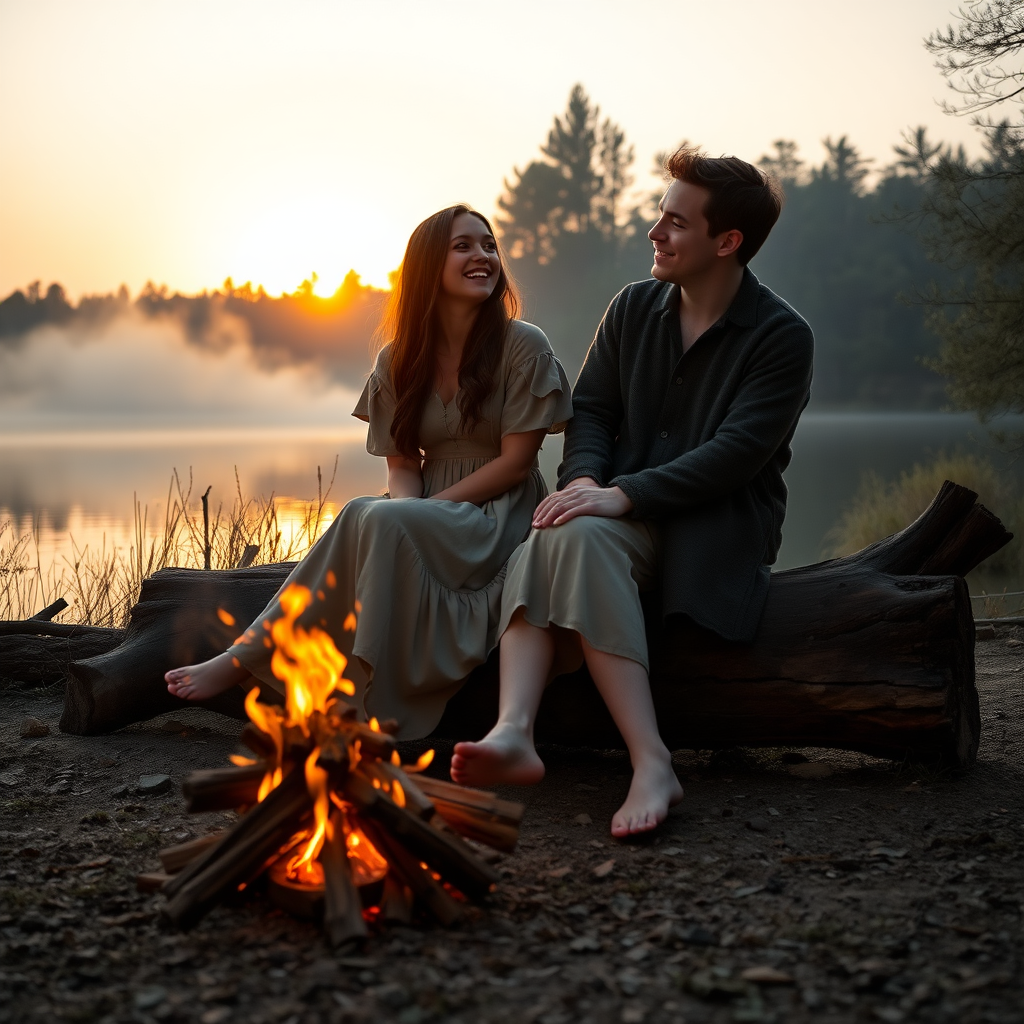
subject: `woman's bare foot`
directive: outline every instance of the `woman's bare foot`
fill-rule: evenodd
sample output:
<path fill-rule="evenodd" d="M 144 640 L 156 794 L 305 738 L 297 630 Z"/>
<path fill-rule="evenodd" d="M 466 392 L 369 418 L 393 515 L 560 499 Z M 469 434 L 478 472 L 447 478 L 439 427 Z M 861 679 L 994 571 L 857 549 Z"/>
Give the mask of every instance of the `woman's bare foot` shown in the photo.
<path fill-rule="evenodd" d="M 225 652 L 198 665 L 186 666 L 168 671 L 165 676 L 169 692 L 182 699 L 195 700 L 204 700 L 215 696 L 246 680 L 251 675 L 230 652 Z"/>
<path fill-rule="evenodd" d="M 669 808 L 683 800 L 683 790 L 671 766 L 671 762 L 658 759 L 649 764 L 636 767 L 626 800 L 613 817 L 611 825 L 611 834 L 618 838 L 653 830 L 666 818 Z"/>
<path fill-rule="evenodd" d="M 497 726 L 480 742 L 460 742 L 455 745 L 451 765 L 451 778 L 460 785 L 485 786 L 500 784 L 525 785 L 537 783 L 544 777 L 545 768 L 534 747 L 532 740 L 524 731 L 508 726 Z"/>

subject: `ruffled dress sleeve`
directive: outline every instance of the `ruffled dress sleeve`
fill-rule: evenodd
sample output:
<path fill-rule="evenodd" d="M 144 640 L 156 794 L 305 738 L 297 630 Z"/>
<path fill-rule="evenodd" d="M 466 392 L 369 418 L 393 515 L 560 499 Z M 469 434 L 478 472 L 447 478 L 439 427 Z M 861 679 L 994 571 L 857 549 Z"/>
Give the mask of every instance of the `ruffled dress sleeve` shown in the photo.
<path fill-rule="evenodd" d="M 506 367 L 505 393 L 501 416 L 501 436 L 543 429 L 550 433 L 561 433 L 573 415 L 570 386 L 562 366 L 553 352 L 546 336 L 537 326 L 516 320 L 512 325 Z"/>
<path fill-rule="evenodd" d="M 369 424 L 366 447 L 370 454 L 383 457 L 400 455 L 390 432 L 396 406 L 396 402 L 388 370 L 388 350 L 386 346 L 381 352 L 352 413 L 353 416 Z"/>

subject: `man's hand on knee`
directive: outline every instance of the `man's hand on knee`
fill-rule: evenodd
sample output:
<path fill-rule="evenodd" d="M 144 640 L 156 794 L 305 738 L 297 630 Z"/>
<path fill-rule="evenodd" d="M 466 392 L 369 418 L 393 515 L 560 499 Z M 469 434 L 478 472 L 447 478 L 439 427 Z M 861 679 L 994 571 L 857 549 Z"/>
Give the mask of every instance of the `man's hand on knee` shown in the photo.
<path fill-rule="evenodd" d="M 538 506 L 533 517 L 533 526 L 538 529 L 560 525 L 578 516 L 585 515 L 618 518 L 630 512 L 634 506 L 631 500 L 619 487 L 601 487 L 592 478 L 579 478 L 570 482 L 567 487 L 548 496 Z"/>

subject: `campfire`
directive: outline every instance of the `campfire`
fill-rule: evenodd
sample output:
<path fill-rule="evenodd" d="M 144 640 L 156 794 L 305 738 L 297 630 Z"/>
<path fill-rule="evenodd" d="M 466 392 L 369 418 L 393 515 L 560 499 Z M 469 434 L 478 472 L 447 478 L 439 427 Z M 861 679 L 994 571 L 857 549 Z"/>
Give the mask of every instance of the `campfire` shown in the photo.
<path fill-rule="evenodd" d="M 343 675 L 347 662 L 327 633 L 315 627 L 306 630 L 296 621 L 312 600 L 308 589 L 292 584 L 280 595 L 283 617 L 270 624 L 273 672 L 285 685 L 285 707 L 259 703 L 259 688 L 251 689 L 244 704 L 250 720 L 240 738 L 257 757 L 232 756 L 233 767 L 192 772 L 182 783 L 189 812 L 238 808 L 242 815 L 230 829 L 161 851 L 162 872 L 139 876 L 140 887 L 162 891 L 169 899 L 162 914 L 179 928 L 192 926 L 217 903 L 265 878 L 273 902 L 298 916 L 321 917 L 328 941 L 336 946 L 366 937 L 368 920 L 409 921 L 417 907 L 447 926 L 459 918 L 466 901 L 484 897 L 498 881 L 491 850 L 510 852 L 516 844 L 523 807 L 487 793 L 423 776 L 434 755 L 429 750 L 413 764 L 402 765 L 393 735 L 398 723 L 358 722 L 356 708 L 343 699 L 356 691 Z M 355 629 L 353 613 L 344 628 Z"/>

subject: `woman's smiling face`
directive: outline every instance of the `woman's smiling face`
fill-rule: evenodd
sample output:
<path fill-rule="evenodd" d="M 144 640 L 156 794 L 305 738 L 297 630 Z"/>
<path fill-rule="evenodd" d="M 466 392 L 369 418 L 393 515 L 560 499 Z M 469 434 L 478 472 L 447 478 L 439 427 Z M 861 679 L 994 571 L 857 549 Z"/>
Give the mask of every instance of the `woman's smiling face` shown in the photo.
<path fill-rule="evenodd" d="M 472 213 L 461 213 L 453 220 L 448 252 L 442 273 L 441 290 L 449 298 L 476 304 L 484 302 L 492 293 L 498 280 L 500 265 L 497 244 L 485 223 Z"/>

